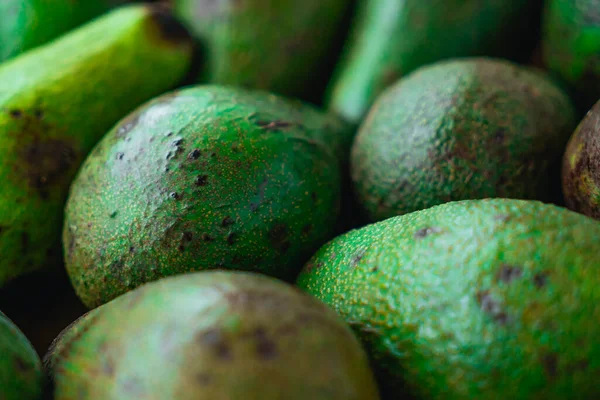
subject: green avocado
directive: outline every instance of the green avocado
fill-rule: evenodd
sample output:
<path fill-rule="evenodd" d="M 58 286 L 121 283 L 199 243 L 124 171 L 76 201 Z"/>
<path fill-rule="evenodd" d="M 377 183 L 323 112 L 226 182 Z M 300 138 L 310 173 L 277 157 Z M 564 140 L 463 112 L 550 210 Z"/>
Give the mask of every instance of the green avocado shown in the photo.
<path fill-rule="evenodd" d="M 543 38 L 542 45 L 544 62 L 550 70 L 569 84 L 573 90 L 573 96 L 582 110 L 588 110 L 594 103 L 600 99 L 600 0 L 547 0 L 543 20 Z"/>
<path fill-rule="evenodd" d="M 298 280 L 299 287 L 334 308 L 362 339 L 383 387 L 382 393 L 391 392 L 390 399 L 401 398 L 399 393 L 410 393 L 417 399 L 599 399 L 598 375 L 600 371 L 600 290 L 600 251 L 600 224 L 593 219 L 556 206 L 529 200 L 487 199 L 453 202 L 373 224 L 338 237 L 323 247 L 305 267 Z"/>
<path fill-rule="evenodd" d="M 198 78 L 201 83 L 232 85 L 268 91 L 283 95 L 304 98 L 315 96 L 314 91 L 321 95 L 328 78 L 328 64 L 334 64 L 336 56 L 336 43 L 343 40 L 343 23 L 352 3 L 347 0 L 219 0 L 171 0 L 176 14 L 183 20 L 204 50 L 204 65 Z"/>
<path fill-rule="evenodd" d="M 378 95 L 386 88 L 419 67 L 444 59 L 469 56 L 492 56 L 522 59 L 530 54 L 535 45 L 541 0 L 532 0 L 364 0 L 359 2 L 342 57 L 330 84 L 326 102 L 329 108 L 353 123 L 359 123 Z"/>
<path fill-rule="evenodd" d="M 0 180 L 2 187 L 0 200 L 0 287 L 10 279 L 49 265 L 60 258 L 60 238 L 64 206 L 70 184 L 82 160 L 105 132 L 121 118 L 141 103 L 175 86 L 186 76 L 192 59 L 193 47 L 190 38 L 164 7 L 141 5 L 123 7 L 56 40 L 0 65 L 0 133 Z"/>
<path fill-rule="evenodd" d="M 569 142 L 563 159 L 562 180 L 566 204 L 570 209 L 600 220 L 600 100 L 595 106 L 591 109 L 575 131 Z"/>
<path fill-rule="evenodd" d="M 44 379 L 41 362 L 36 352 L 31 344 L 21 331 L 0 310 L 0 399 L 5 400 L 39 400 L 42 394 Z"/>
<path fill-rule="evenodd" d="M 83 1 L 65 0 L 1 0 L 0 5 L 0 62 L 55 39 L 74 28 L 107 11 L 113 6 L 123 3 L 128 0 L 87 0 Z"/>
<path fill-rule="evenodd" d="M 126 400 L 133 399 L 160 400 L 168 399 L 187 400 L 200 399 L 225 400 L 378 400 L 378 391 L 364 351 L 348 326 L 333 312 L 320 302 L 287 284 L 262 275 L 241 272 L 205 271 L 161 279 L 123 295 L 91 312 L 56 340 L 46 359 L 55 388 L 55 400 L 78 399 Z"/>
<path fill-rule="evenodd" d="M 98 306 L 141 284 L 164 276 L 205 269 L 221 268 L 257 271 L 280 278 L 293 280 L 305 262 L 331 235 L 339 212 L 340 194 L 340 162 L 349 147 L 344 124 L 307 104 L 265 92 L 217 85 L 205 85 L 165 94 L 141 107 L 123 120 L 108 133 L 86 160 L 73 183 L 66 209 L 63 240 L 67 271 L 78 295 L 88 307 Z"/>
<path fill-rule="evenodd" d="M 451 201 L 492 197 L 500 197 L 560 201 L 560 169 L 562 154 L 576 123 L 575 109 L 568 97 L 560 88 L 542 73 L 504 60 L 483 58 L 468 58 L 442 61 L 419 69 L 386 90 L 378 99 L 362 125 L 353 144 L 351 159 L 351 173 L 357 194 L 370 219 L 374 221 L 423 209 Z"/>

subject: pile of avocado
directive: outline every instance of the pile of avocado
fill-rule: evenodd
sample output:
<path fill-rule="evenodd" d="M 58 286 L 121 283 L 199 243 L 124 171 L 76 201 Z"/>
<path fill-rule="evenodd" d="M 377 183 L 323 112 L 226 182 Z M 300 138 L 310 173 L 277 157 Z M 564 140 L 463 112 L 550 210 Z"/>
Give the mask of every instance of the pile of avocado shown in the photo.
<path fill-rule="evenodd" d="M 3 0 L 0 9 L 0 307 L 0 363 L 0 400 L 189 400 L 600 399 L 600 124 L 600 0 L 182 0 L 160 1 L 95 0 Z M 13 311 L 14 293 L 25 293 L 37 303 L 63 304 L 32 324 L 22 324 L 34 310 Z M 60 319 L 67 286 L 85 313 L 58 332 L 50 321 Z M 36 280 L 52 287 L 37 294 Z"/>

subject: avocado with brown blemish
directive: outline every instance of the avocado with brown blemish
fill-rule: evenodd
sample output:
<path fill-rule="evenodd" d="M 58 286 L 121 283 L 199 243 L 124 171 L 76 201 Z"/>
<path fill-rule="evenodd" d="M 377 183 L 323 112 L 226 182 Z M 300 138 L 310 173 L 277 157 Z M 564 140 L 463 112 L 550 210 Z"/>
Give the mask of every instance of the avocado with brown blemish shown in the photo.
<path fill-rule="evenodd" d="M 472 56 L 491 56 L 521 60 L 530 54 L 536 43 L 541 0 L 361 0 L 358 4 L 342 56 L 329 87 L 326 101 L 328 108 L 353 123 L 359 123 L 377 97 L 389 86 L 419 67 L 448 58 Z"/>
<path fill-rule="evenodd" d="M 573 91 L 573 97 L 583 112 L 587 111 L 594 103 L 600 99 L 600 0 L 547 0 L 543 20 L 543 37 L 542 46 L 544 62 L 551 71 L 568 83 Z"/>
<path fill-rule="evenodd" d="M 564 156 L 562 170 L 562 181 L 566 204 L 570 209 L 600 220 L 600 100 L 595 106 L 591 109 L 575 131 L 569 142 Z"/>
<path fill-rule="evenodd" d="M 560 168 L 563 151 L 576 124 L 575 109 L 568 97 L 556 84 L 540 71 L 520 66 L 505 60 L 484 58 L 469 58 L 444 61 L 421 68 L 386 90 L 378 99 L 362 125 L 353 144 L 351 159 L 351 174 L 358 197 L 370 219 L 374 221 L 427 208 L 450 201 L 496 197 L 531 199 L 560 202 Z"/>
<path fill-rule="evenodd" d="M 529 200 L 489 199 L 453 202 L 373 224 L 338 237 L 323 247 L 305 267 L 298 280 L 299 286 L 337 311 L 362 339 L 382 386 L 382 398 L 397 399 L 409 392 L 416 399 L 591 399 L 600 397 L 597 377 L 600 371 L 600 290 L 600 251 L 600 222 L 557 206 Z"/>
<path fill-rule="evenodd" d="M 350 137 L 341 122 L 307 104 L 264 92 L 224 86 L 206 85 L 169 93 L 151 101 L 124 119 L 107 134 L 86 160 L 72 186 L 66 209 L 63 240 L 67 271 L 79 297 L 90 308 L 104 303 L 141 284 L 165 276 L 197 270 L 220 268 L 257 271 L 283 279 L 294 279 L 303 264 L 331 235 L 339 212 L 340 192 L 340 164 L 348 150 Z"/>
<path fill-rule="evenodd" d="M 205 271 L 161 279 L 121 296 L 93 311 L 79 323 L 59 337 L 46 357 L 50 377 L 54 380 L 55 400 L 78 399 L 126 400 L 132 399 L 291 400 L 378 400 L 378 392 L 366 355 L 352 332 L 336 314 L 322 303 L 289 285 L 262 275 L 238 272 Z"/>
<path fill-rule="evenodd" d="M 3 63 L 0 67 L 0 144 L 2 155 L 0 159 L 0 255 L 0 286 L 13 278 L 50 265 L 60 258 L 60 236 L 68 188 L 80 164 L 90 150 L 112 125 L 141 103 L 175 86 L 187 75 L 194 47 L 182 26 L 161 6 L 138 5 L 123 7 L 62 37 L 58 40 Z"/>
<path fill-rule="evenodd" d="M 41 362 L 38 355 L 29 341 L 13 322 L 0 311 L 0 399 L 5 400 L 39 400 L 42 394 L 44 381 Z"/>
<path fill-rule="evenodd" d="M 347 0 L 218 0 L 170 0 L 176 14 L 183 20 L 204 50 L 204 65 L 198 78 L 200 83 L 231 85 L 264 90 L 283 95 L 298 97 L 308 100 L 321 95 L 328 77 L 328 64 L 334 64 L 337 47 L 336 42 L 341 42 L 343 23 L 351 2 Z"/>

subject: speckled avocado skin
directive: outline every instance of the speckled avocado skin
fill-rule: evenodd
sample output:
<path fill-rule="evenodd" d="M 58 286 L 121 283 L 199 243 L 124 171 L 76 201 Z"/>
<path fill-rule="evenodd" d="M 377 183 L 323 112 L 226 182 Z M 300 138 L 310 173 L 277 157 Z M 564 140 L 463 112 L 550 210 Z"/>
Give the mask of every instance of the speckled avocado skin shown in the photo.
<path fill-rule="evenodd" d="M 84 158 L 101 137 L 121 118 L 141 103 L 175 86 L 185 77 L 192 59 L 192 45 L 189 37 L 164 7 L 124 6 L 58 40 L 0 65 L 0 146 L 2 153 L 0 160 L 0 255 L 0 287 L 8 280 L 53 264 L 60 258 L 63 211 L 70 183 Z"/>
<path fill-rule="evenodd" d="M 600 368 L 600 328 L 596 322 L 600 317 L 599 264 L 600 224 L 595 220 L 562 208 L 533 201 L 502 199 L 453 202 L 374 224 L 336 238 L 321 249 L 306 266 L 297 281 L 300 287 L 335 309 L 359 334 L 391 399 L 396 399 L 402 391 L 410 392 L 418 399 L 591 399 L 600 396 L 597 378 Z"/>
<path fill-rule="evenodd" d="M 543 23 L 543 56 L 545 63 L 549 69 L 570 84 L 574 92 L 573 96 L 584 113 L 600 98 L 600 0 L 547 0 L 545 9 Z"/>
<path fill-rule="evenodd" d="M 536 16 L 541 8 L 541 0 L 426 0 L 364 0 L 359 2 L 342 57 L 329 88 L 326 102 L 329 108 L 353 123 L 359 123 L 377 97 L 383 90 L 419 67 L 448 58 L 470 56 L 499 56 L 519 59 L 533 51 L 536 27 L 539 23 Z"/>
<path fill-rule="evenodd" d="M 262 275 L 238 272 L 204 271 L 160 280 L 146 285 L 120 297 L 91 312 L 75 335 L 66 332 L 48 358 L 53 360 L 52 376 L 55 383 L 55 399 L 154 400 L 172 399 L 185 400 L 201 399 L 226 400 L 375 400 L 379 398 L 367 357 L 353 333 L 336 314 L 321 303 L 291 286 Z"/>
<path fill-rule="evenodd" d="M 87 0 L 83 1 L 63 0 L 1 0 L 0 5 L 0 62 L 6 60 L 52 40 L 95 17 L 107 11 L 112 7 L 125 2 L 127 0 Z"/>
<path fill-rule="evenodd" d="M 562 177 L 563 189 L 567 206 L 571 209 L 596 219 L 600 219 L 600 100 L 588 113 L 578 127 L 569 141 L 563 161 Z"/>
<path fill-rule="evenodd" d="M 170 0 L 176 13 L 186 24 L 204 49 L 204 66 L 198 78 L 201 83 L 232 85 L 261 90 L 299 98 L 314 97 L 314 92 L 322 92 L 323 73 L 329 72 L 326 67 L 336 47 L 337 38 L 341 36 L 342 24 L 352 2 L 345 0 L 219 0 Z"/>
<path fill-rule="evenodd" d="M 563 151 L 576 124 L 575 110 L 568 97 L 560 88 L 540 72 L 498 59 L 469 58 L 442 62 L 419 69 L 387 90 L 377 101 L 359 130 L 352 149 L 351 162 L 352 178 L 360 201 L 373 221 L 407 213 L 451 201 L 492 197 L 503 197 L 554 201 L 560 191 L 560 167 Z"/>
<path fill-rule="evenodd" d="M 43 380 L 42 366 L 39 358 L 32 345 L 19 329 L 0 310 L 0 399 L 5 400 L 38 400 L 42 394 Z"/>
<path fill-rule="evenodd" d="M 205 85 L 166 94 L 141 107 L 121 122 L 103 139 L 85 162 L 72 186 L 66 212 L 63 240 L 67 270 L 77 293 L 86 305 L 94 307 L 144 283 L 165 276 L 197 270 L 219 268 L 259 271 L 282 279 L 293 279 L 306 261 L 330 236 L 338 215 L 340 196 L 340 158 L 343 153 L 341 123 L 307 104 L 263 92 L 221 86 Z"/>

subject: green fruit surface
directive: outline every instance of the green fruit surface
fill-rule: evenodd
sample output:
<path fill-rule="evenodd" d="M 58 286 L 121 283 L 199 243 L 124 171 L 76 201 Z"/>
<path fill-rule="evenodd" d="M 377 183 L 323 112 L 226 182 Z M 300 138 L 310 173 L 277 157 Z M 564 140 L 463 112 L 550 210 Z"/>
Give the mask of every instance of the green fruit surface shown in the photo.
<path fill-rule="evenodd" d="M 86 160 L 73 184 L 67 206 L 63 240 L 67 269 L 76 292 L 87 306 L 94 307 L 144 283 L 164 276 L 205 269 L 221 268 L 257 271 L 284 279 L 293 279 L 314 251 L 330 238 L 338 215 L 340 198 L 340 161 L 348 150 L 348 136 L 340 122 L 306 104 L 267 93 L 230 87 L 208 85 L 189 88 L 162 96 L 141 107 L 122 121 L 108 133 Z"/>
<path fill-rule="evenodd" d="M 391 392 L 390 399 L 402 398 L 400 393 L 409 392 L 418 399 L 592 399 L 600 396 L 597 377 L 600 372 L 600 290 L 600 251 L 600 225 L 597 221 L 565 209 L 535 201 L 490 199 L 454 202 L 376 223 L 340 236 L 323 247 L 306 266 L 297 281 L 300 287 L 335 309 L 358 333 L 371 357 L 383 387 Z"/>
<path fill-rule="evenodd" d="M 497 56 L 518 58 L 532 51 L 536 36 L 536 16 L 540 8 L 540 0 L 365 0 L 359 2 L 345 50 L 329 89 L 327 103 L 330 108 L 351 122 L 359 123 L 377 97 L 383 90 L 419 67 L 444 59 L 469 56 Z"/>
<path fill-rule="evenodd" d="M 172 0 L 175 12 L 186 24 L 204 50 L 204 66 L 199 77 L 200 82 L 240 86 L 255 89 L 260 89 L 284 95 L 299 97 L 312 96 L 315 91 L 320 92 L 323 88 L 316 87 L 324 81 L 322 74 L 327 72 L 327 64 L 332 57 L 344 18 L 351 2 L 345 0 L 219 0 Z"/>
<path fill-rule="evenodd" d="M 570 209 L 600 220 L 600 100 L 589 112 L 577 128 L 570 140 L 564 156 L 562 174 L 563 189 L 567 205 Z"/>
<path fill-rule="evenodd" d="M 184 78 L 192 58 L 192 45 L 182 28 L 162 7 L 142 6 L 128 6 L 114 11 L 56 41 L 2 64 L 0 70 L 0 144 L 3 153 L 0 159 L 0 255 L 0 286 L 12 278 L 44 267 L 59 258 L 63 210 L 70 184 L 80 164 L 89 151 L 114 123 L 144 101 L 172 88 Z"/>
<path fill-rule="evenodd" d="M 268 277 L 250 273 L 206 271 L 162 279 L 132 291 L 94 310 L 73 327 L 75 333 L 66 332 L 56 340 L 54 349 L 47 357 L 52 360 L 56 400 L 77 399 L 127 400 L 131 399 L 162 400 L 166 399 L 189 400 L 201 399 L 222 400 L 378 400 L 377 390 L 367 357 L 353 333 L 336 314 L 321 303 L 291 286 Z"/>
<path fill-rule="evenodd" d="M 40 360 L 36 352 L 31 344 L 21 331 L 0 311 L 0 399 L 5 400 L 39 400 L 42 394 L 43 382 L 43 374 Z"/>
<path fill-rule="evenodd" d="M 587 110 L 600 99 L 600 0 L 548 0 L 546 4 L 543 22 L 543 58 L 548 68 L 571 85 L 574 98 L 582 109 Z"/>
<path fill-rule="evenodd" d="M 576 124 L 574 107 L 566 94 L 542 73 L 499 59 L 469 58 L 440 62 L 417 70 L 384 92 L 369 113 L 354 141 L 351 159 L 352 178 L 359 198 L 371 220 L 379 220 L 427 208 L 450 201 L 494 197 L 533 199 L 553 201 L 560 191 L 560 165 L 565 146 Z"/>

